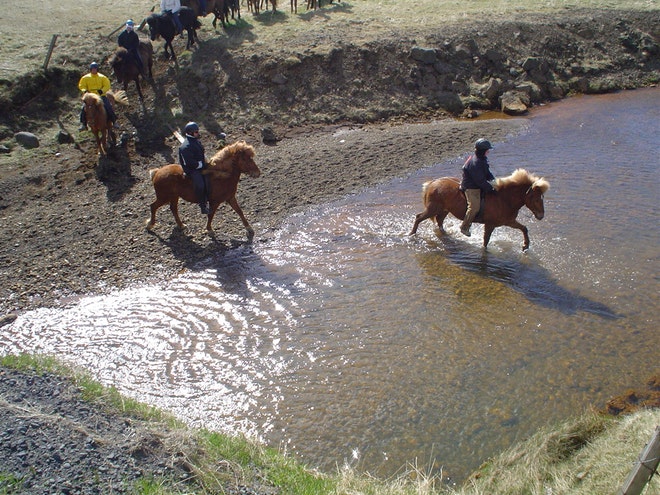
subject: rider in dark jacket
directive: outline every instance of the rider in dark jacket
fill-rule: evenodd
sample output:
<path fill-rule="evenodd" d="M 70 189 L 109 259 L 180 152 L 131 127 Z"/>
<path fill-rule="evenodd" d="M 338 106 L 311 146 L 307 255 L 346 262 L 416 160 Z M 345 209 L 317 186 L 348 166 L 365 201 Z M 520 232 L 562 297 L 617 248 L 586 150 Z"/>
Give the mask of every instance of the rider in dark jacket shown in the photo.
<path fill-rule="evenodd" d="M 139 52 L 140 42 L 138 34 L 134 30 L 134 21 L 130 19 L 127 20 L 125 30 L 118 36 L 118 45 L 126 49 L 130 56 L 134 57 L 138 65 L 140 71 L 142 74 L 144 70 L 144 66 Z"/>
<path fill-rule="evenodd" d="M 186 137 L 179 149 L 179 162 L 183 169 L 184 173 L 192 179 L 194 189 L 202 214 L 208 214 L 209 212 L 207 201 L 208 187 L 206 177 L 202 172 L 206 167 L 205 154 L 204 149 L 199 140 L 199 126 L 194 122 L 189 122 L 184 129 Z"/>
<path fill-rule="evenodd" d="M 490 170 L 488 160 L 486 156 L 487 152 L 493 148 L 491 144 L 488 140 L 481 138 L 476 141 L 475 146 L 475 154 L 466 161 L 462 168 L 462 180 L 459 189 L 465 192 L 467 203 L 467 210 L 460 229 L 463 234 L 467 236 L 471 236 L 470 227 L 480 208 L 481 200 L 481 193 L 495 192 L 495 189 L 489 181 L 496 180 Z"/>

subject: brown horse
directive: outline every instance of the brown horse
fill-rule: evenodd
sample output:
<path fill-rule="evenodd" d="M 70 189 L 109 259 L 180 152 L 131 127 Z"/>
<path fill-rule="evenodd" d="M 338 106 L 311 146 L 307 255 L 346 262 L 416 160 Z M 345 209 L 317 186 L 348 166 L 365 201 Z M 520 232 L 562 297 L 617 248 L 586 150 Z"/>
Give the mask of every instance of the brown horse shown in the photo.
<path fill-rule="evenodd" d="M 140 76 L 146 79 L 148 69 L 148 76 L 151 81 L 152 77 L 153 58 L 153 47 L 150 41 L 146 41 L 140 40 L 139 52 L 143 65 L 143 72 L 141 73 L 137 62 L 134 58 L 125 48 L 121 47 L 117 48 L 115 52 L 108 61 L 113 70 L 115 76 L 119 82 L 123 84 L 125 92 L 130 81 L 135 81 L 135 83 L 140 100 L 144 100 L 139 80 Z"/>
<path fill-rule="evenodd" d="M 88 92 L 83 95 L 82 99 L 84 104 L 87 123 L 95 137 L 97 142 L 98 154 L 107 155 L 107 141 L 109 135 L 112 146 L 116 145 L 116 137 L 112 128 L 112 123 L 108 121 L 107 115 L 102 98 L 96 93 Z M 118 103 L 122 105 L 128 105 L 128 100 L 125 92 L 120 90 L 116 92 L 109 91 L 105 94 L 111 105 Z"/>
<path fill-rule="evenodd" d="M 495 185 L 496 193 L 487 194 L 483 210 L 474 221 L 484 224 L 483 247 L 487 246 L 493 231 L 496 227 L 505 226 L 521 230 L 524 238 L 523 251 L 528 249 L 530 242 L 527 228 L 516 220 L 519 210 L 524 206 L 531 210 L 535 217 L 540 221 L 544 216 L 544 207 L 543 196 L 549 188 L 549 184 L 544 178 L 539 178 L 523 169 L 517 169 L 511 176 L 504 178 L 498 178 Z M 423 202 L 426 209 L 417 215 L 410 235 L 415 234 L 420 223 L 425 220 L 434 217 L 440 230 L 444 233 L 443 224 L 444 220 L 449 213 L 461 220 L 465 217 L 467 205 L 464 193 L 459 189 L 460 182 L 458 178 L 445 177 L 423 183 Z"/>
<path fill-rule="evenodd" d="M 260 171 L 254 160 L 255 152 L 252 146 L 242 140 L 227 146 L 216 153 L 209 162 L 208 167 L 204 172 L 208 175 L 210 212 L 208 218 L 206 227 L 207 231 L 212 232 L 212 221 L 217 209 L 223 202 L 227 202 L 240 217 L 250 237 L 254 235 L 253 231 L 237 201 L 236 195 L 240 174 L 245 173 L 251 177 L 256 178 L 260 176 Z M 185 226 L 178 215 L 178 202 L 179 198 L 192 203 L 198 203 L 193 187 L 193 181 L 184 175 L 182 167 L 177 164 L 170 164 L 157 169 L 153 169 L 149 171 L 156 195 L 156 200 L 150 205 L 151 215 L 146 224 L 148 230 L 152 229 L 156 221 L 156 212 L 162 206 L 168 203 L 178 227 L 184 230 Z"/>

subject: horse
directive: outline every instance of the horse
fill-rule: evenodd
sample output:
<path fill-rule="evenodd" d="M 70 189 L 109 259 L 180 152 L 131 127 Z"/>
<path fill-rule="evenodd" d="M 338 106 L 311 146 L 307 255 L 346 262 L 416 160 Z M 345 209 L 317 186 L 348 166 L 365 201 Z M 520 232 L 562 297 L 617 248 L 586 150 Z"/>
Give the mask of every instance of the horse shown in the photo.
<path fill-rule="evenodd" d="M 206 13 L 214 13 L 214 19 L 212 22 L 214 29 L 216 28 L 218 19 L 220 19 L 222 26 L 226 28 L 226 22 L 228 22 L 230 10 L 229 0 L 206 0 Z M 181 4 L 192 9 L 197 17 L 203 17 L 202 14 L 199 0 L 182 0 Z M 234 13 L 233 11 L 232 11 L 232 18 Z"/>
<path fill-rule="evenodd" d="M 543 196 L 549 188 L 549 183 L 545 179 L 537 177 L 523 169 L 516 169 L 510 177 L 498 178 L 495 182 L 496 193 L 486 194 L 485 203 L 474 222 L 484 224 L 483 248 L 487 248 L 492 232 L 496 227 L 505 226 L 521 230 L 524 238 L 523 251 L 528 250 L 530 242 L 527 227 L 519 223 L 516 219 L 519 210 L 525 205 L 539 221 L 544 218 L 544 207 Z M 444 177 L 423 183 L 423 202 L 425 207 L 424 211 L 416 215 L 414 225 L 409 235 L 414 235 L 420 223 L 425 220 L 434 217 L 441 232 L 444 232 L 443 225 L 444 220 L 449 213 L 461 220 L 466 216 L 467 204 L 464 193 L 459 189 L 460 179 L 453 177 Z"/>
<path fill-rule="evenodd" d="M 254 231 L 247 220 L 236 199 L 236 195 L 239 179 L 243 172 L 253 178 L 258 178 L 261 173 L 254 160 L 255 152 L 253 147 L 244 141 L 239 141 L 225 147 L 217 152 L 210 160 L 207 168 L 203 173 L 207 174 L 209 189 L 208 193 L 210 210 L 207 221 L 206 228 L 208 232 L 212 233 L 212 221 L 218 207 L 224 202 L 228 203 L 239 216 L 250 238 L 254 235 Z M 162 206 L 169 203 L 170 209 L 179 228 L 186 229 L 185 225 L 181 220 L 178 213 L 178 202 L 179 198 L 192 203 L 198 203 L 193 187 L 192 179 L 185 176 L 182 167 L 177 164 L 170 164 L 156 169 L 150 169 L 149 173 L 156 193 L 156 200 L 150 205 L 151 215 L 146 224 L 147 230 L 151 230 L 155 224 L 157 210 Z"/>
<path fill-rule="evenodd" d="M 134 57 L 124 47 L 119 47 L 109 59 L 109 63 L 113 70 L 114 74 L 118 81 L 124 85 L 124 91 L 126 91 L 129 82 L 134 80 L 141 102 L 143 99 L 139 79 L 141 74 L 144 79 L 147 75 L 140 71 L 138 64 Z M 143 65 L 143 70 L 148 69 L 148 76 L 150 80 L 153 79 L 152 71 L 153 63 L 153 47 L 150 41 L 140 41 L 139 51 Z"/>
<path fill-rule="evenodd" d="M 176 28 L 170 14 L 165 13 L 155 14 L 155 13 L 146 18 L 149 26 L 151 41 L 155 41 L 160 35 L 165 41 L 165 54 L 168 59 L 171 56 L 176 62 L 176 56 L 172 45 L 172 41 L 176 34 Z M 197 19 L 193 10 L 188 7 L 182 7 L 179 11 L 179 17 L 184 28 L 187 32 L 188 36 L 186 47 L 187 50 L 194 44 L 197 37 L 195 30 L 200 28 L 201 24 Z"/>
<path fill-rule="evenodd" d="M 110 137 L 111 145 L 116 145 L 116 137 L 112 125 L 108 120 L 104 103 L 102 99 L 98 94 L 92 92 L 88 92 L 83 95 L 82 100 L 84 104 L 87 123 L 95 137 L 99 154 L 103 155 L 107 155 L 107 144 L 108 134 Z M 122 105 L 128 105 L 128 100 L 125 91 L 120 90 L 116 92 L 109 91 L 105 94 L 111 104 L 118 103 Z"/>

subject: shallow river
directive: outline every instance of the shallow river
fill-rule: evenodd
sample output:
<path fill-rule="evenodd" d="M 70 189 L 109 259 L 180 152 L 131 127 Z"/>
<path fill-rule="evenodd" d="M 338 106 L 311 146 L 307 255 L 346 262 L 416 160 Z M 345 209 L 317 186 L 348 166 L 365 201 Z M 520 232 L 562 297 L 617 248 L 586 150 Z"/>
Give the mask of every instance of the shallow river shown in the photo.
<path fill-rule="evenodd" d="M 222 258 L 167 283 L 122 291 L 107 297 L 86 297 L 68 309 L 31 311 L 2 329 L 0 353 L 37 352 L 52 354 L 90 370 L 101 382 L 115 385 L 125 394 L 167 410 L 194 425 L 251 435 L 300 457 L 306 464 L 330 471 L 347 464 L 383 477 L 397 472 L 410 462 L 458 482 L 485 459 L 544 426 L 604 402 L 626 388 L 643 385 L 660 361 L 657 320 L 660 231 L 658 226 L 660 90 L 652 89 L 602 96 L 579 97 L 535 110 L 525 134 L 497 144 L 489 155 L 495 175 L 504 176 L 520 166 L 547 178 L 552 186 L 545 199 L 546 219 L 537 222 L 526 208 L 517 217 L 530 228 L 531 250 L 523 254 L 521 232 L 497 228 L 486 253 L 480 248 L 481 225 L 470 239 L 460 235 L 456 219 L 446 220 L 447 236 L 437 237 L 429 220 L 421 225 L 417 237 L 406 236 L 421 205 L 421 182 L 458 172 L 465 157 L 427 167 L 413 175 L 291 218 L 272 240 L 233 250 Z"/>

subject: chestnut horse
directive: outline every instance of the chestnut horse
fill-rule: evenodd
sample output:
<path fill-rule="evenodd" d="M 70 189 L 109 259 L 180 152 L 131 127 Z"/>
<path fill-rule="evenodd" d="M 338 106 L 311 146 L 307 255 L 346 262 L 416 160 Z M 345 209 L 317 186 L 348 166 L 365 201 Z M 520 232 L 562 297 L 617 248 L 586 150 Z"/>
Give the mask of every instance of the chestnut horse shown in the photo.
<path fill-rule="evenodd" d="M 217 209 L 223 202 L 228 203 L 239 216 L 250 237 L 254 235 L 253 231 L 237 201 L 236 194 L 240 176 L 243 172 L 251 177 L 256 178 L 260 176 L 260 171 L 254 160 L 255 152 L 252 146 L 243 141 L 239 141 L 220 150 L 211 158 L 204 173 L 208 175 L 210 213 L 209 213 L 206 227 L 207 231 L 212 232 L 211 224 Z M 150 205 L 151 215 L 146 224 L 148 230 L 152 229 L 156 221 L 156 212 L 162 206 L 168 203 L 178 227 L 184 230 L 185 226 L 178 215 L 178 202 L 179 198 L 192 203 L 198 203 L 193 187 L 192 179 L 184 175 L 182 167 L 177 164 L 170 164 L 157 169 L 150 169 L 149 173 L 156 193 L 156 200 Z"/>
<path fill-rule="evenodd" d="M 140 40 L 139 52 L 143 65 L 144 72 L 141 74 L 138 64 L 134 57 L 125 48 L 121 47 L 117 48 L 115 52 L 109 59 L 109 64 L 112 68 L 115 76 L 119 82 L 123 84 L 125 92 L 130 81 L 135 81 L 135 83 L 140 100 L 143 100 L 139 79 L 141 75 L 145 79 L 147 70 L 150 81 L 154 77 L 152 76 L 153 58 L 153 47 L 150 41 L 146 41 Z"/>
<path fill-rule="evenodd" d="M 107 155 L 107 147 L 108 135 L 113 146 L 116 144 L 116 137 L 112 127 L 112 123 L 108 121 L 106 110 L 102 99 L 97 93 L 87 92 L 82 97 L 84 105 L 87 123 L 95 137 L 97 142 L 98 154 Z M 116 92 L 109 91 L 105 94 L 111 104 L 118 103 L 122 105 L 128 105 L 128 100 L 125 92 L 121 90 Z"/>
<path fill-rule="evenodd" d="M 483 243 L 484 248 L 488 245 L 492 232 L 496 227 L 505 226 L 521 230 L 524 238 L 523 251 L 528 250 L 530 242 L 527 228 L 516 220 L 519 210 L 524 206 L 531 210 L 535 217 L 540 221 L 544 216 L 544 207 L 543 196 L 549 188 L 549 184 L 544 178 L 539 178 L 523 169 L 517 169 L 511 176 L 497 179 L 495 185 L 496 193 L 490 193 L 486 195 L 484 207 L 475 220 L 475 222 L 484 224 L 484 232 Z M 425 220 L 434 217 L 440 230 L 444 233 L 443 224 L 444 220 L 449 213 L 461 220 L 465 217 L 467 204 L 464 193 L 459 189 L 460 182 L 459 178 L 445 177 L 423 183 L 423 202 L 425 207 L 424 211 L 416 215 L 414 226 L 409 235 L 415 234 L 420 223 Z"/>

